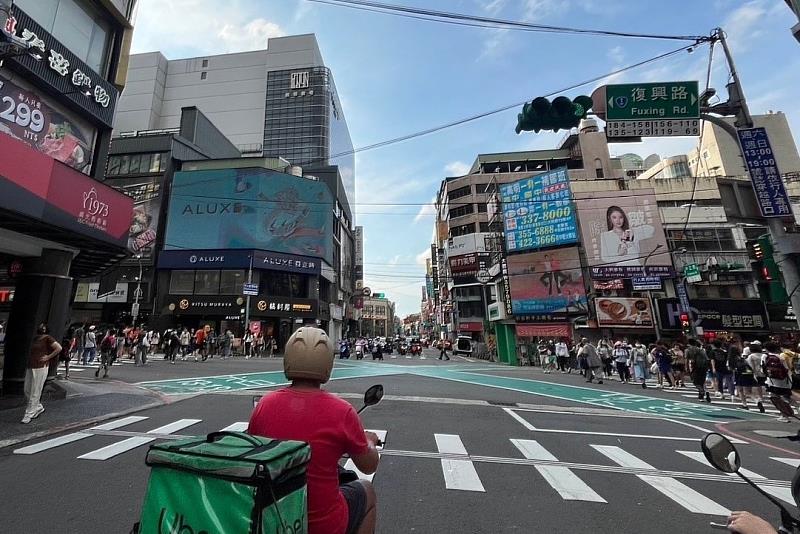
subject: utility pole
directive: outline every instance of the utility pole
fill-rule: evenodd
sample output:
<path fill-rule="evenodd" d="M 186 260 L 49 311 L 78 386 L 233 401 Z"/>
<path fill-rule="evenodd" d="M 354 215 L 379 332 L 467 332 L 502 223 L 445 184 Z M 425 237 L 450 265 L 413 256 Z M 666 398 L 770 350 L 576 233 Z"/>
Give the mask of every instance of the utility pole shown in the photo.
<path fill-rule="evenodd" d="M 141 287 L 141 283 L 143 275 L 143 268 L 141 260 L 142 258 L 141 254 L 137 254 L 135 257 L 137 258 L 139 270 L 137 280 L 137 286 L 134 293 L 134 302 L 132 306 L 131 312 L 132 320 L 132 325 L 135 329 L 140 306 L 139 303 L 139 299 L 142 293 Z"/>
<path fill-rule="evenodd" d="M 731 81 L 728 85 L 729 98 L 728 105 L 735 113 L 736 118 L 735 123 L 736 128 L 752 128 L 754 124 L 745 98 L 743 88 L 723 30 L 719 28 L 713 33 L 722 46 L 729 68 L 731 76 Z M 769 230 L 775 249 L 776 262 L 780 264 L 786 287 L 800 287 L 800 275 L 796 264 L 792 258 L 788 256 L 786 250 L 788 243 L 785 237 L 785 229 L 781 218 L 767 217 Z M 793 291 L 790 297 L 790 301 L 796 314 L 800 311 L 800 292 Z M 732 134 L 736 145 L 741 148 L 738 137 Z M 744 154 L 740 153 L 743 161 L 745 161 Z M 800 326 L 800 315 L 798 315 L 798 323 Z"/>
<path fill-rule="evenodd" d="M 246 295 L 245 312 L 245 329 L 243 333 L 243 339 L 249 330 L 250 306 L 251 301 L 251 297 L 248 290 L 248 294 Z M 251 253 L 249 257 L 249 264 L 247 284 L 252 284 L 253 255 L 252 253 Z"/>

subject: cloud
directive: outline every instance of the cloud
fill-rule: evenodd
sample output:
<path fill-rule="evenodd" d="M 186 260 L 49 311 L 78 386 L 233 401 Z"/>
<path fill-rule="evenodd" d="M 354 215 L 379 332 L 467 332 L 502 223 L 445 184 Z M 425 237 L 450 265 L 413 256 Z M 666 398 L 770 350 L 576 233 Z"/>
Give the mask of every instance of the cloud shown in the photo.
<path fill-rule="evenodd" d="M 495 15 L 499 13 L 506 5 L 508 0 L 478 0 L 478 3 L 484 11 L 491 15 Z"/>
<path fill-rule="evenodd" d="M 436 212 L 436 197 L 434 196 L 429 203 L 423 204 L 414 219 L 415 224 L 421 221 L 429 218 L 435 216 Z"/>
<path fill-rule="evenodd" d="M 622 46 L 618 45 L 608 50 L 607 57 L 616 65 L 622 65 L 625 59 L 625 55 Z"/>
<path fill-rule="evenodd" d="M 426 264 L 426 259 L 431 259 L 431 249 L 429 245 L 425 250 L 418 254 L 416 256 L 415 260 L 418 265 L 425 266 Z"/>
<path fill-rule="evenodd" d="M 447 164 L 444 168 L 445 174 L 451 177 L 467 175 L 471 167 L 472 166 L 461 161 L 454 161 Z"/>
<path fill-rule="evenodd" d="M 770 3 L 765 0 L 751 0 L 729 13 L 722 25 L 733 53 L 742 52 L 748 49 L 753 40 L 764 34 L 764 28 L 772 26 L 765 21 L 768 14 L 768 4 Z"/>
<path fill-rule="evenodd" d="M 133 53 L 160 51 L 173 51 L 182 55 L 227 53 L 263 49 L 267 48 L 267 38 L 285 35 L 283 29 L 276 23 L 260 17 L 254 17 L 254 13 L 244 8 L 236 1 L 226 3 L 224 11 L 224 24 L 221 24 L 220 4 L 205 0 L 140 0 L 137 10 L 132 48 Z"/>
<path fill-rule="evenodd" d="M 549 18 L 564 12 L 570 8 L 570 2 L 567 0 L 525 0 L 524 5 L 524 12 L 523 19 L 528 22 L 534 22 Z"/>

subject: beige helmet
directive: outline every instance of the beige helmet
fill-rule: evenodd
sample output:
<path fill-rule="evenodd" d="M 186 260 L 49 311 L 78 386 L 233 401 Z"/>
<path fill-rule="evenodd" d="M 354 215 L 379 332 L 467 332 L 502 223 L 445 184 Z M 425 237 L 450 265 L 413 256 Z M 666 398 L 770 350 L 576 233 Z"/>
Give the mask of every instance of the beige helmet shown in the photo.
<path fill-rule="evenodd" d="M 325 384 L 329 379 L 332 371 L 334 359 L 334 346 L 324 330 L 314 327 L 301 327 L 290 337 L 286 345 L 284 360 L 284 373 L 288 380 L 302 379 L 317 380 Z"/>

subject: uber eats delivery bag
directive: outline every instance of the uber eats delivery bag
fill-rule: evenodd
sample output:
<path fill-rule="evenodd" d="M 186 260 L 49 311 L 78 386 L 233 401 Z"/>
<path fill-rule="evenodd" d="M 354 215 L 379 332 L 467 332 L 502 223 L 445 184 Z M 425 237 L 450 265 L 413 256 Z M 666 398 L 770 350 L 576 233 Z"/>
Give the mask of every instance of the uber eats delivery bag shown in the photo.
<path fill-rule="evenodd" d="M 310 458 L 310 448 L 306 443 L 295 441 L 280 441 L 239 432 L 222 431 L 210 434 L 206 437 L 194 437 L 150 446 L 145 463 L 152 468 L 138 529 L 141 534 L 178 533 L 183 534 L 305 534 L 307 529 L 306 486 L 306 466 Z"/>

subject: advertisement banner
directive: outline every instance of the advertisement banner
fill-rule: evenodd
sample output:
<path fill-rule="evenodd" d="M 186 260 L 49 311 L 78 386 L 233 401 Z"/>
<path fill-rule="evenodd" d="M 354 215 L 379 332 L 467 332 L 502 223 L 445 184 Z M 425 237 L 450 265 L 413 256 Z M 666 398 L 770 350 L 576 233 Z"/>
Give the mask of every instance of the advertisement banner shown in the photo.
<path fill-rule="evenodd" d="M 580 262 L 577 248 L 571 247 L 563 249 L 509 256 L 507 260 L 508 264 L 513 315 L 533 315 L 563 312 L 587 312 L 587 300 Z"/>
<path fill-rule="evenodd" d="M 332 265 L 333 249 L 332 226 L 333 198 L 325 183 L 264 169 L 248 168 L 179 172 L 174 175 L 168 215 L 165 249 L 256 249 L 322 258 Z"/>
<path fill-rule="evenodd" d="M 487 240 L 491 235 L 487 233 L 476 233 L 453 237 L 448 240 L 448 256 L 450 257 L 487 251 Z"/>
<path fill-rule="evenodd" d="M 0 100 L 3 108 L 0 112 L 0 133 L 4 133 L 26 144 L 36 150 L 68 165 L 83 173 L 88 173 L 91 167 L 95 131 L 89 125 L 67 116 L 67 112 L 58 111 L 37 93 L 25 89 L 0 76 Z"/>
<path fill-rule="evenodd" d="M 769 330 L 769 320 L 767 311 L 763 302 L 759 299 L 690 299 L 689 304 L 689 313 L 692 319 L 694 327 L 701 327 L 704 331 L 761 332 Z M 677 330 L 681 329 L 680 316 L 681 312 L 679 298 L 665 298 L 657 300 L 659 323 L 662 330 Z"/>
<path fill-rule="evenodd" d="M 582 193 L 575 195 L 584 246 L 592 277 L 599 279 L 630 278 L 634 276 L 669 276 L 672 271 L 670 255 L 661 223 L 655 193 L 651 188 L 634 191 L 625 191 Z"/>
<path fill-rule="evenodd" d="M 526 178 L 500 187 L 506 243 L 506 249 L 510 252 L 528 250 L 574 243 L 578 241 L 576 217 L 572 201 L 567 168 L 563 167 L 555 170 Z"/>
<path fill-rule="evenodd" d="M 737 133 L 746 165 L 751 177 L 752 184 L 761 213 L 765 217 L 792 217 L 791 203 L 776 162 L 776 157 L 771 147 L 766 128 L 757 127 L 746 129 L 738 129 Z"/>
<path fill-rule="evenodd" d="M 363 265 L 363 226 L 356 226 L 354 229 L 355 255 L 355 265 Z"/>
<path fill-rule="evenodd" d="M 593 280 L 592 285 L 593 289 L 598 290 L 623 290 L 625 286 L 624 285 L 624 281 L 621 279 L 615 279 L 606 281 Z"/>
<path fill-rule="evenodd" d="M 141 255 L 143 259 L 152 257 L 158 230 L 161 205 L 161 188 L 160 179 L 148 179 L 145 183 L 117 185 L 110 181 L 105 182 L 117 190 L 132 198 L 134 202 L 133 212 L 128 235 L 128 249 L 131 253 Z"/>
<path fill-rule="evenodd" d="M 82 282 L 77 285 L 74 302 L 89 303 L 125 303 L 128 299 L 128 283 L 117 283 L 115 291 L 108 295 L 101 298 L 97 298 L 99 286 L 99 283 L 84 283 Z"/>
<path fill-rule="evenodd" d="M 600 297 L 595 298 L 598 326 L 603 327 L 653 328 L 654 320 L 651 304 L 648 298 L 601 297 Z"/>

